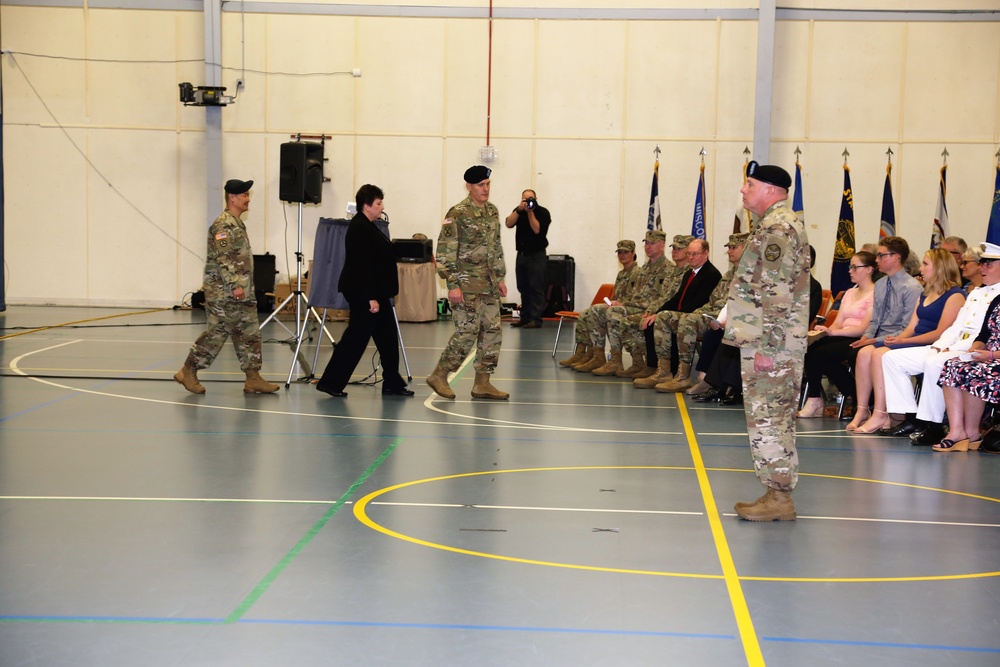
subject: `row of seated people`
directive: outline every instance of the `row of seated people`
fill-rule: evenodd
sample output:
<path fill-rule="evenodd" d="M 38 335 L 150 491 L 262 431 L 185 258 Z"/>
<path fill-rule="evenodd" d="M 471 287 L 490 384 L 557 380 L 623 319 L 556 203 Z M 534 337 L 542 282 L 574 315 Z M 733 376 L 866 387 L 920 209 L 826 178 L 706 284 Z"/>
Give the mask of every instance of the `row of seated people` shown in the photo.
<path fill-rule="evenodd" d="M 654 388 L 660 392 L 700 393 L 708 388 L 701 365 L 707 365 L 710 359 L 703 344 L 699 367 L 701 379 L 696 385 L 692 369 L 698 340 L 716 330 L 721 343 L 721 328 L 717 319 L 728 298 L 729 285 L 743 252 L 748 234 L 732 234 L 726 246 L 730 266 L 724 277 L 709 260 L 709 245 L 706 240 L 681 235 L 675 236 L 671 246 L 673 263 L 665 258 L 665 235 L 658 231 L 649 231 L 643 243 L 648 262 L 642 267 L 637 267 L 633 241 L 619 241 L 617 250 L 622 269 L 617 276 L 612 296 L 603 304 L 595 304 L 581 313 L 576 326 L 576 349 L 574 355 L 561 361 L 561 365 L 581 372 L 631 379 L 637 388 Z M 623 351 L 628 351 L 633 363 L 627 369 L 623 363 Z M 610 342 L 610 355 L 605 352 L 605 341 Z"/>
<path fill-rule="evenodd" d="M 806 358 L 807 399 L 798 416 L 804 418 L 824 416 L 820 383 L 824 374 L 841 392 L 847 402 L 857 407 L 846 415 L 849 431 L 909 437 L 914 445 L 933 445 L 936 451 L 963 451 L 978 447 L 979 423 L 985 404 L 997 398 L 996 366 L 992 366 L 989 331 L 991 304 L 1000 292 L 1000 267 L 994 268 L 1000 248 L 988 243 L 972 249 L 959 237 L 946 238 L 940 247 L 925 252 L 917 279 L 902 270 L 902 259 L 909 251 L 907 242 L 897 236 L 881 239 L 875 255 L 862 251 L 851 258 L 851 277 L 856 286 L 845 293 L 836 319 L 829 327 L 816 327 Z M 918 402 L 910 378 L 923 376 Z M 950 392 L 945 384 L 961 377 L 968 382 Z M 870 276 L 877 268 L 884 276 L 873 284 Z M 942 372 L 946 366 L 954 367 L 949 381 Z M 945 413 L 950 427 L 945 435 Z"/>

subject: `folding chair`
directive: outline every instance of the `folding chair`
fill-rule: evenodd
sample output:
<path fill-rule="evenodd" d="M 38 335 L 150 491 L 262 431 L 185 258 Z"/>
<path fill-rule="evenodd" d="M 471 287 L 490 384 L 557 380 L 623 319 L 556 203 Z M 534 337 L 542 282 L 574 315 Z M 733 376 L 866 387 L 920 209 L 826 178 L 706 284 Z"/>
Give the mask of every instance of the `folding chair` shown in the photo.
<path fill-rule="evenodd" d="M 559 323 L 552 352 L 552 357 L 555 356 L 563 323 L 565 319 L 578 320 L 580 313 L 577 311 L 559 311 L 554 314 L 559 317 Z M 592 300 L 591 305 L 602 303 L 605 298 L 610 298 L 613 292 L 614 284 L 602 284 Z"/>

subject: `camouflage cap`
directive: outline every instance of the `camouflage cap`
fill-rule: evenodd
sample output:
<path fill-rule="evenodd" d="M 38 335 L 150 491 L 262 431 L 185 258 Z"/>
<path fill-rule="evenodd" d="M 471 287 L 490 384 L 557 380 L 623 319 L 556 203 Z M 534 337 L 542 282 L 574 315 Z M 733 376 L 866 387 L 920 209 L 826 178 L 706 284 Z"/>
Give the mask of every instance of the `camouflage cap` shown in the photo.
<path fill-rule="evenodd" d="M 475 165 L 466 170 L 464 174 L 464 181 L 470 184 L 477 184 L 491 177 L 491 171 L 488 167 L 481 165 Z"/>
<path fill-rule="evenodd" d="M 745 244 L 749 236 L 749 233 L 737 233 L 730 235 L 729 240 L 725 245 L 726 248 L 739 246 Z"/>
<path fill-rule="evenodd" d="M 622 251 L 635 252 L 635 242 L 631 240 L 624 239 L 617 242 L 616 252 Z"/>
<path fill-rule="evenodd" d="M 687 248 L 694 239 L 695 241 L 695 237 L 690 235 L 675 235 L 671 244 L 671 248 L 682 249 Z"/>
<path fill-rule="evenodd" d="M 644 240 L 646 242 L 654 243 L 657 242 L 665 242 L 666 238 L 666 234 L 661 230 L 648 230 L 645 235 Z"/>

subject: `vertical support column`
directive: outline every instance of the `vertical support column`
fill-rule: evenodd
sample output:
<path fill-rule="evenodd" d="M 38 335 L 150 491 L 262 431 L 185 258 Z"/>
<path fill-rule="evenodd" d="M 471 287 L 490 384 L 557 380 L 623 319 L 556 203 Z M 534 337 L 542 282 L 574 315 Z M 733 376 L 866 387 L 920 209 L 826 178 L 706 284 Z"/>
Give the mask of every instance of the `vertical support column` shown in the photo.
<path fill-rule="evenodd" d="M 206 203 L 207 207 L 206 224 L 210 224 L 219 213 L 223 201 L 222 194 L 223 177 L 222 164 L 222 106 L 207 106 L 205 110 Z M 204 0 L 205 60 L 205 86 L 221 86 L 222 77 L 221 60 L 221 0 Z"/>
<path fill-rule="evenodd" d="M 773 90 L 774 51 L 776 14 L 776 0 L 760 0 L 758 18 L 758 38 L 754 115 L 753 159 L 765 165 L 769 160 L 771 130 L 771 117 Z"/>

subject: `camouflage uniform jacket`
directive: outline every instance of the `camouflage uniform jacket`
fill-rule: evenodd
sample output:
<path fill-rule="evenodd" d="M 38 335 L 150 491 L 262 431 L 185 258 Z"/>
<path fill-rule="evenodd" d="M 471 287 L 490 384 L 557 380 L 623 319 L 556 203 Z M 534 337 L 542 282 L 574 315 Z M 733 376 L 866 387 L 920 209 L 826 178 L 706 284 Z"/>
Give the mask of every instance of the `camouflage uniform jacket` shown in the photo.
<path fill-rule="evenodd" d="M 736 265 L 730 265 L 729 269 L 713 290 L 708 301 L 702 306 L 693 311 L 694 313 L 708 315 L 714 318 L 719 314 L 728 301 L 729 292 L 729 288 L 735 274 L 736 269 Z"/>
<path fill-rule="evenodd" d="M 446 282 L 449 290 L 459 288 L 466 294 L 489 294 L 499 296 L 497 285 L 505 280 L 505 264 L 500 235 L 500 225 L 497 207 L 488 201 L 483 207 L 476 207 L 469 197 L 449 210 L 439 235 L 436 256 L 438 273 Z"/>
<path fill-rule="evenodd" d="M 804 354 L 807 346 L 809 275 L 808 239 L 802 223 L 784 199 L 772 205 L 760 219 L 747 241 L 744 253 L 730 285 L 728 303 L 728 319 L 724 339 L 737 346 L 755 348 L 757 352 L 772 358 L 781 353 Z"/>
<path fill-rule="evenodd" d="M 612 296 L 612 300 L 616 300 L 625 303 L 638 286 L 641 275 L 641 268 L 636 262 L 630 269 L 621 269 L 617 275 Z"/>
<path fill-rule="evenodd" d="M 680 288 L 682 279 L 690 267 L 686 262 L 681 265 L 676 265 L 671 262 L 667 262 L 672 265 L 665 279 L 661 291 L 645 310 L 650 313 L 659 312 L 663 306 Z"/>
<path fill-rule="evenodd" d="M 636 292 L 630 295 L 628 300 L 624 302 L 626 306 L 638 308 L 649 311 L 650 306 L 656 305 L 663 291 L 669 277 L 674 268 L 674 264 L 664 255 L 654 262 L 649 261 L 643 266 Z"/>
<path fill-rule="evenodd" d="M 226 210 L 215 219 L 208 231 L 207 252 L 204 280 L 204 288 L 207 300 L 233 299 L 233 289 L 243 287 L 244 295 L 243 301 L 256 301 L 253 280 L 253 256 L 244 222 Z"/>

